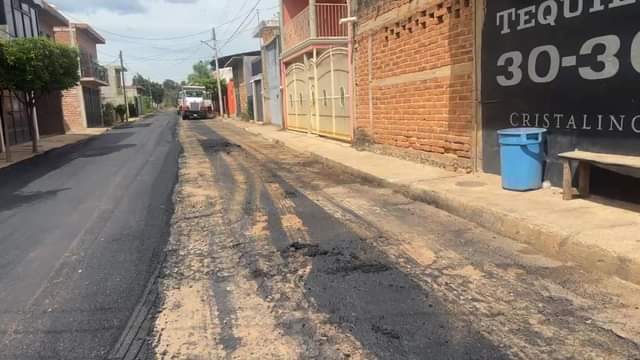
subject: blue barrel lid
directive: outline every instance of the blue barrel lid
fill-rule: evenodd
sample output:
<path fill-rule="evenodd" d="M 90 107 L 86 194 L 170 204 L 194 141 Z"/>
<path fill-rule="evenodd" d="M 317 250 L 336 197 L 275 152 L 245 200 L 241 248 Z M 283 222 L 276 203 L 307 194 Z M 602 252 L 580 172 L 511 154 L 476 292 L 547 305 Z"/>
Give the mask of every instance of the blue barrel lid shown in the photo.
<path fill-rule="evenodd" d="M 498 130 L 498 134 L 505 135 L 521 135 L 538 134 L 543 133 L 547 131 L 547 129 L 541 128 L 534 128 L 528 127 L 526 128 L 514 128 L 504 129 Z"/>

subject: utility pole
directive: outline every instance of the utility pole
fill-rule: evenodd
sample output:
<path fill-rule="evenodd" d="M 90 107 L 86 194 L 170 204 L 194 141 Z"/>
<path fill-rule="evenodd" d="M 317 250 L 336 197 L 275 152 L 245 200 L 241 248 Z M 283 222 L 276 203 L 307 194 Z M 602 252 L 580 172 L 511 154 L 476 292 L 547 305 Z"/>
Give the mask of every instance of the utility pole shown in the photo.
<path fill-rule="evenodd" d="M 213 48 L 206 42 L 202 40 L 202 43 L 214 50 L 214 56 L 216 75 L 217 82 L 218 98 L 220 109 L 219 108 L 221 117 L 225 117 L 224 105 L 223 103 L 221 89 L 221 79 L 219 66 L 218 61 L 218 52 L 216 35 L 215 28 L 212 28 L 212 34 Z"/>
<path fill-rule="evenodd" d="M 121 71 L 122 85 L 124 100 L 124 105 L 126 109 L 125 118 L 125 122 L 129 122 L 129 108 L 127 99 L 126 88 L 126 83 L 125 72 L 126 70 L 124 66 L 123 55 L 122 51 L 120 51 L 119 56 L 120 57 Z"/>

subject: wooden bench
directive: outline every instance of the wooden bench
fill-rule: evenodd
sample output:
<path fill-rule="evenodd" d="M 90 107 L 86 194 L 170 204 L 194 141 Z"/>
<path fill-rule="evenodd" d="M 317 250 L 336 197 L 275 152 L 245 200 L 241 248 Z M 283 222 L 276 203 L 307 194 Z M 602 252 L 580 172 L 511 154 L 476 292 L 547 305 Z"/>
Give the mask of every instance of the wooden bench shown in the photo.
<path fill-rule="evenodd" d="M 590 185 L 591 165 L 596 164 L 626 167 L 640 169 L 640 157 L 634 156 L 629 156 L 590 152 L 577 150 L 563 153 L 558 155 L 563 161 L 563 200 L 569 200 L 573 199 L 572 175 L 571 168 L 571 161 L 578 161 L 578 191 L 581 197 L 585 198 L 589 196 L 590 190 Z"/>

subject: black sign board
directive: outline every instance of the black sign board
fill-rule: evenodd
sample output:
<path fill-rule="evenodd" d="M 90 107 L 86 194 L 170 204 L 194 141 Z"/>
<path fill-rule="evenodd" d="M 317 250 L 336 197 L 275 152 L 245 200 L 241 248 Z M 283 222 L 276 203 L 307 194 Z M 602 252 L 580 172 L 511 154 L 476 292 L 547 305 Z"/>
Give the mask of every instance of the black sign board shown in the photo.
<path fill-rule="evenodd" d="M 561 167 L 556 154 L 577 149 L 591 151 L 640 156 L 640 0 L 553 0 L 541 1 L 519 0 L 487 0 L 482 47 L 483 151 L 484 170 L 493 173 L 500 173 L 499 148 L 496 131 L 503 128 L 518 127 L 542 127 L 548 129 L 546 177 L 558 185 L 561 175 Z"/>

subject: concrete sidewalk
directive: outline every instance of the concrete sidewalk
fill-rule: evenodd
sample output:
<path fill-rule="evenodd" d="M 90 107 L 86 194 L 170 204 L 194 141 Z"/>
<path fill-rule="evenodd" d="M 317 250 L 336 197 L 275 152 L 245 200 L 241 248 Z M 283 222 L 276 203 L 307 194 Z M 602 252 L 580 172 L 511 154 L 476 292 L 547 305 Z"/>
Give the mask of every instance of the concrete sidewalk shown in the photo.
<path fill-rule="evenodd" d="M 411 198 L 425 202 L 460 217 L 478 224 L 496 233 L 527 244 L 548 256 L 594 271 L 616 276 L 640 285 L 640 209 L 630 205 L 604 201 L 595 197 L 587 200 L 562 201 L 561 189 L 553 188 L 530 192 L 513 192 L 502 190 L 499 176 L 484 174 L 459 174 L 421 164 L 364 151 L 359 151 L 346 144 L 315 136 L 283 131 L 271 126 L 265 126 L 234 120 L 228 122 L 272 141 L 278 142 L 294 150 L 310 153 L 331 166 L 338 166 L 351 173 L 399 191 Z"/>
<path fill-rule="evenodd" d="M 55 149 L 79 142 L 87 140 L 95 136 L 101 135 L 109 130 L 108 128 L 90 128 L 80 131 L 71 132 L 62 135 L 42 136 L 39 145 L 39 153 L 32 153 L 32 144 L 30 141 L 22 144 L 11 146 L 11 162 L 6 162 L 6 153 L 0 153 L 0 169 L 10 166 L 14 164 L 31 158 Z"/>

